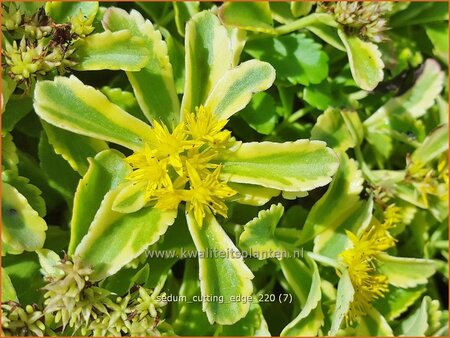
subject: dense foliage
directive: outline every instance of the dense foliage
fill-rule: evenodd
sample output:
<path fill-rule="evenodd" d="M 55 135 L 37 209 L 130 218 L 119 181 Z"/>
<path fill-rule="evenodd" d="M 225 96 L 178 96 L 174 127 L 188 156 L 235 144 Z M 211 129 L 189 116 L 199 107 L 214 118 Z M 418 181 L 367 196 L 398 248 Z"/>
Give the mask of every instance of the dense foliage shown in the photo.
<path fill-rule="evenodd" d="M 337 2 L 99 2 L 2 2 L 2 335 L 31 336 L 277 335 L 286 336 L 348 335 L 369 336 L 445 336 L 448 332 L 448 4 L 437 2 Z"/>

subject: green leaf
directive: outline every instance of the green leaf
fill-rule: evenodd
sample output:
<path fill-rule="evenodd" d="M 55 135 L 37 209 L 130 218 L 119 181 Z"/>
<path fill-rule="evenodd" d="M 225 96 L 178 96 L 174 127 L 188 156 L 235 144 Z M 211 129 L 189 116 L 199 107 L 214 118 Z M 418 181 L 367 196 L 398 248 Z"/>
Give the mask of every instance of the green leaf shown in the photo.
<path fill-rule="evenodd" d="M 187 24 L 185 46 L 186 51 L 185 62 L 185 84 L 184 93 L 181 110 L 182 115 L 186 111 L 193 112 L 196 106 L 202 105 L 217 82 L 232 66 L 232 50 L 230 40 L 226 28 L 221 25 L 219 19 L 209 11 L 204 11 L 195 15 Z"/>
<path fill-rule="evenodd" d="M 14 286 L 20 304 L 30 304 L 43 302 L 43 294 L 41 288 L 45 285 L 39 270 L 40 267 L 37 256 L 34 252 L 27 252 L 20 255 L 7 255 L 2 258 L 2 267 L 6 272 L 10 278 L 12 283 Z"/>
<path fill-rule="evenodd" d="M 4 112 L 7 104 L 17 85 L 17 82 L 13 80 L 8 76 L 4 74 L 2 74 L 2 82 L 1 103 L 1 109 L 2 115 Z"/>
<path fill-rule="evenodd" d="M 70 21 L 70 18 L 76 16 L 81 11 L 85 17 L 90 18 L 95 17 L 96 14 L 99 8 L 99 4 L 95 1 L 79 2 L 66 2 L 55 1 L 51 2 L 46 2 L 45 7 L 46 14 L 53 18 L 56 22 L 60 23 L 64 23 Z"/>
<path fill-rule="evenodd" d="M 130 214 L 121 214 L 112 210 L 112 204 L 120 190 L 116 189 L 111 191 L 106 194 L 89 228 L 88 232 L 83 238 L 76 248 L 74 255 L 79 257 L 82 264 L 92 267 L 93 273 L 91 276 L 92 281 L 97 281 L 105 278 L 115 273 L 132 260 L 142 254 L 148 246 L 157 242 L 167 229 L 173 222 L 176 216 L 176 211 L 162 211 L 158 209 L 150 207 L 143 208 L 137 212 Z"/>
<path fill-rule="evenodd" d="M 253 286 L 251 280 L 254 276 L 239 255 L 238 250 L 213 215 L 209 214 L 205 218 L 202 228 L 197 224 L 191 212 L 187 216 L 188 227 L 199 255 L 200 272 L 199 273 L 202 297 L 208 296 L 212 297 L 211 301 L 203 301 L 203 310 L 206 314 L 210 323 L 218 322 L 218 324 L 227 325 L 233 324 L 247 315 L 250 307 L 250 303 L 245 301 L 246 297 L 252 296 Z M 217 250 L 220 252 L 227 253 L 227 257 L 223 258 L 213 257 L 207 256 L 207 250 Z M 218 301 L 218 297 L 223 297 L 223 302 Z M 238 301 L 239 296 L 245 299 Z"/>
<path fill-rule="evenodd" d="M 356 36 L 350 36 L 339 29 L 338 33 L 346 49 L 352 75 L 357 85 L 361 88 L 365 90 L 371 91 L 382 81 L 384 76 L 383 72 L 384 64 L 381 58 L 381 54 L 377 46 L 373 43 L 364 41 Z"/>
<path fill-rule="evenodd" d="M 324 317 L 322 311 L 320 303 L 321 299 L 321 281 L 317 265 L 315 262 L 309 259 L 312 269 L 312 275 L 309 293 L 307 298 L 300 312 L 293 321 L 290 322 L 283 330 L 279 336 L 318 336 L 320 328 L 323 324 Z"/>
<path fill-rule="evenodd" d="M 1 297 L 2 303 L 10 301 L 18 302 L 18 298 L 15 290 L 10 278 L 9 277 L 5 269 L 4 270 L 2 266 L 1 271 Z"/>
<path fill-rule="evenodd" d="M 433 260 L 401 257 L 395 257 L 384 254 L 377 254 L 377 266 L 379 271 L 388 278 L 389 284 L 399 287 L 406 288 L 416 287 L 419 284 L 424 284 L 428 282 L 428 278 L 434 274 L 436 269 Z"/>
<path fill-rule="evenodd" d="M 423 116 L 434 103 L 440 92 L 442 91 L 444 78 L 444 73 L 439 65 L 435 60 L 427 59 L 424 65 L 423 71 L 416 81 L 413 87 L 400 96 L 392 98 L 388 101 L 366 120 L 364 121 L 364 125 L 368 130 L 367 137 L 379 129 L 383 130 L 382 127 L 387 125 L 387 127 L 392 125 L 392 117 L 404 115 L 409 115 L 416 119 Z M 371 141 L 368 137 L 369 142 Z"/>
<path fill-rule="evenodd" d="M 58 254 L 51 250 L 47 249 L 37 249 L 36 252 L 38 256 L 41 267 L 40 271 L 44 277 L 49 280 L 57 279 L 58 278 L 64 276 L 64 271 L 57 267 L 61 264 L 61 259 Z"/>
<path fill-rule="evenodd" d="M 19 121 L 23 118 L 29 113 L 30 113 L 33 108 L 33 103 L 31 98 L 27 96 L 25 97 L 22 95 L 12 95 L 9 100 L 9 104 L 6 106 L 5 110 L 2 114 L 2 131 L 6 131 L 11 132 Z"/>
<path fill-rule="evenodd" d="M 315 21 L 305 27 L 307 29 L 311 32 L 330 45 L 339 50 L 345 52 L 346 50 L 341 40 L 335 27 L 330 25 L 325 22 L 319 21 Z"/>
<path fill-rule="evenodd" d="M 355 329 L 349 328 L 345 329 L 345 334 L 359 336 L 366 336 L 370 337 L 377 336 L 382 336 L 386 337 L 390 336 L 394 336 L 392 329 L 389 325 L 387 321 L 376 309 L 370 308 L 365 316 L 361 316 L 358 320 L 358 323 Z"/>
<path fill-rule="evenodd" d="M 411 306 L 415 303 L 420 296 L 424 293 L 426 289 L 426 285 L 422 285 L 412 288 L 405 289 L 403 288 L 399 288 L 392 286 L 389 287 L 389 291 L 381 298 L 375 301 L 374 306 L 383 316 L 389 322 L 397 318 L 401 315 Z"/>
<path fill-rule="evenodd" d="M 185 27 L 190 18 L 199 12 L 200 5 L 199 1 L 192 1 L 190 2 L 173 2 L 173 5 L 175 17 L 175 22 L 178 32 L 181 36 L 185 36 Z"/>
<path fill-rule="evenodd" d="M 359 200 L 359 194 L 361 193 L 363 181 L 361 172 L 357 168 L 355 161 L 351 159 L 344 153 L 340 153 L 340 164 L 333 181 L 326 193 L 320 200 L 315 203 L 310 212 L 303 228 L 302 242 L 304 243 L 314 238 L 329 227 L 330 225 L 338 223 L 337 220 L 342 219 L 342 221 L 355 209 L 355 205 Z"/>
<path fill-rule="evenodd" d="M 17 153 L 17 149 L 13 141 L 12 135 L 9 133 L 2 133 L 2 172 L 9 171 L 15 174 L 18 174 L 18 170 L 17 166 L 19 162 L 18 154 Z"/>
<path fill-rule="evenodd" d="M 25 197 L 16 189 L 7 183 L 2 183 L 2 253 L 19 254 L 25 251 L 33 251 L 42 247 L 45 240 L 45 233 L 47 229 L 47 224 L 29 204 Z"/>
<path fill-rule="evenodd" d="M 112 208 L 115 211 L 123 213 L 130 213 L 135 212 L 141 209 L 146 203 L 145 194 L 146 196 L 146 184 L 136 184 L 129 182 L 122 185 L 121 189 L 113 203 Z"/>
<path fill-rule="evenodd" d="M 252 303 L 250 309 L 248 313 L 245 317 L 234 324 L 230 325 L 221 326 L 215 333 L 215 335 L 224 336 L 270 336 L 270 333 L 260 305 L 256 303 Z"/>
<path fill-rule="evenodd" d="M 60 155 L 69 163 L 71 167 L 81 175 L 85 174 L 88 168 L 88 157 L 94 157 L 99 152 L 103 150 L 108 149 L 108 145 L 103 141 L 88 137 L 79 135 L 56 127 L 41 120 L 41 122 L 48 138 L 49 143 L 53 146 L 56 154 Z"/>
<path fill-rule="evenodd" d="M 292 13 L 294 17 L 299 17 L 307 15 L 311 10 L 314 3 L 312 2 L 306 1 L 291 1 L 290 4 L 290 8 Z"/>
<path fill-rule="evenodd" d="M 333 316 L 331 327 L 328 333 L 329 336 L 334 336 L 338 331 L 345 316 L 349 309 L 350 303 L 352 302 L 355 292 L 352 284 L 347 270 L 344 270 L 339 281 L 337 290 L 336 301 L 336 309 Z"/>
<path fill-rule="evenodd" d="M 34 168 L 30 168 L 27 170 L 32 170 L 34 174 L 38 175 L 37 179 L 42 179 L 44 184 L 42 191 L 46 185 L 46 184 L 63 196 L 70 209 L 73 201 L 73 196 L 80 177 L 63 158 L 55 153 L 53 147 L 49 144 L 45 133 L 42 131 L 38 147 L 39 164 L 41 169 L 39 173 L 35 172 Z"/>
<path fill-rule="evenodd" d="M 410 25 L 418 25 L 431 22 L 440 21 L 448 21 L 448 5 L 444 2 L 412 2 L 405 10 L 397 12 L 390 18 L 389 23 L 391 27 L 402 27 Z"/>
<path fill-rule="evenodd" d="M 46 214 L 46 206 L 45 201 L 41 195 L 41 190 L 32 184 L 28 178 L 20 176 L 16 176 L 15 174 L 11 174 L 7 172 L 3 172 L 2 181 L 9 184 L 19 191 L 19 193 L 25 197 L 30 205 L 34 210 L 38 212 L 39 216 L 44 217 Z"/>
<path fill-rule="evenodd" d="M 56 77 L 54 81 L 41 81 L 36 85 L 34 106 L 37 114 L 46 121 L 60 128 L 73 132 L 107 141 L 113 142 L 134 150 L 142 149 L 145 141 L 151 132 L 151 128 L 143 122 L 128 114 L 119 107 L 113 104 L 98 90 L 84 84 L 74 76 L 68 77 Z"/>
<path fill-rule="evenodd" d="M 150 21 L 144 19 L 139 12 L 132 10 L 129 15 L 126 11 L 114 7 L 108 9 L 105 13 L 102 23 L 105 28 L 114 31 L 129 30 L 133 36 L 138 37 L 144 40 L 147 54 L 149 58 L 148 63 L 139 72 L 127 72 L 127 76 L 133 88 L 137 100 L 143 112 L 150 121 L 155 120 L 163 122 L 167 127 L 171 128 L 178 124 L 180 117 L 180 109 L 173 76 L 172 66 L 169 60 L 168 52 L 166 44 L 162 39 L 161 33 L 155 29 Z"/>
<path fill-rule="evenodd" d="M 217 82 L 208 97 L 205 103 L 205 107 L 214 114 L 221 120 L 227 119 L 237 112 L 243 109 L 250 101 L 253 94 L 263 91 L 269 88 L 275 79 L 275 72 L 273 68 L 270 64 L 256 60 L 250 60 L 227 72 Z"/>
<path fill-rule="evenodd" d="M 331 108 L 326 110 L 323 114 L 319 116 L 311 132 L 311 139 L 320 140 L 325 141 L 329 147 L 343 151 L 345 151 L 349 148 L 353 148 L 361 144 L 363 137 L 363 127 L 358 114 L 356 111 L 332 109 Z"/>
<path fill-rule="evenodd" d="M 269 2 L 226 2 L 219 8 L 219 16 L 221 20 L 225 25 L 251 31 L 267 33 L 273 33 L 273 24 L 270 6 L 269 7 Z"/>
<path fill-rule="evenodd" d="M 282 37 L 262 39 L 247 42 L 245 51 L 256 58 L 269 63 L 275 68 L 277 76 L 277 80 L 287 80 L 293 84 L 302 84 L 306 86 L 310 84 L 318 84 L 328 76 L 328 56 L 322 49 L 321 45 L 315 42 L 304 34 L 291 34 Z"/>
<path fill-rule="evenodd" d="M 420 146 L 413 152 L 411 156 L 411 160 L 416 163 L 420 163 L 424 165 L 433 160 L 443 153 L 443 152 L 448 150 L 448 125 L 446 124 L 440 126 L 435 129 L 428 135 Z"/>
<path fill-rule="evenodd" d="M 71 224 L 71 234 L 68 254 L 71 255 L 75 252 L 76 247 L 87 233 L 90 225 L 99 208 L 104 197 L 107 193 L 117 187 L 131 171 L 130 167 L 123 161 L 123 155 L 115 150 L 107 150 L 100 153 L 94 158 L 90 160 L 90 165 L 85 175 L 79 182 L 74 198 L 74 203 Z"/>
<path fill-rule="evenodd" d="M 348 95 L 345 91 L 345 88 L 342 83 L 338 83 L 337 81 L 331 81 L 330 79 L 326 79 L 319 84 L 312 84 L 308 86 L 303 89 L 303 100 L 310 104 L 312 106 L 320 110 L 324 110 L 330 107 L 337 108 L 350 106 L 351 104 L 349 101 Z"/>
<path fill-rule="evenodd" d="M 435 22 L 429 24 L 425 26 L 426 33 L 433 44 L 434 49 L 433 50 L 434 55 L 435 55 L 447 65 L 449 60 L 449 42 L 447 37 L 449 36 L 448 25 L 444 22 Z"/>
<path fill-rule="evenodd" d="M 81 71 L 104 70 L 104 69 L 113 70 L 138 71 L 144 67 L 149 62 L 148 50 L 145 45 L 145 40 L 141 38 L 133 36 L 130 31 L 123 30 L 116 32 L 107 31 L 100 33 L 94 34 L 80 40 L 76 44 L 76 49 L 72 56 L 77 63 L 71 68 Z"/>
<path fill-rule="evenodd" d="M 260 206 L 268 202 L 271 198 L 276 196 L 280 194 L 279 190 L 268 188 L 250 184 L 236 183 L 228 183 L 228 186 L 234 190 L 239 194 L 233 198 L 238 203 L 256 206 Z"/>
<path fill-rule="evenodd" d="M 251 143 L 244 143 L 235 151 L 222 155 L 221 161 L 223 165 L 222 176 L 231 182 L 257 184 L 265 187 L 287 191 L 304 191 L 328 184 L 331 180 L 331 176 L 335 173 L 338 165 L 337 157 L 331 149 L 325 147 L 325 143 L 318 141 L 299 140 L 295 142 L 275 143 L 271 142 Z"/>
<path fill-rule="evenodd" d="M 287 244 L 277 238 L 275 233 L 277 224 L 278 224 L 283 214 L 284 210 L 283 206 L 281 204 L 273 205 L 267 210 L 263 210 L 258 213 L 258 216 L 244 226 L 244 230 L 240 236 L 239 241 L 240 247 L 255 254 L 257 259 L 262 260 L 275 257 L 281 260 L 281 256 L 276 256 L 277 252 L 286 250 Z"/>
<path fill-rule="evenodd" d="M 404 336 L 424 336 L 429 326 L 428 323 L 428 307 L 432 299 L 428 296 L 425 296 L 423 299 L 419 308 L 407 318 L 401 322 L 400 326 L 401 334 Z"/>

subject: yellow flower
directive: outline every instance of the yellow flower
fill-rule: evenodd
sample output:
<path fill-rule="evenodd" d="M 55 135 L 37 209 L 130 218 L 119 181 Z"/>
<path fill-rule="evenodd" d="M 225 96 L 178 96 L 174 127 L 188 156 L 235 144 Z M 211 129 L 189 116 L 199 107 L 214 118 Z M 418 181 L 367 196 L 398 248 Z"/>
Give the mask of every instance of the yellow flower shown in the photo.
<path fill-rule="evenodd" d="M 127 158 L 126 161 L 132 166 L 133 172 L 128 175 L 127 179 L 131 180 L 139 184 L 146 184 L 146 192 L 145 196 L 146 200 L 150 200 L 158 190 L 172 186 L 172 182 L 168 174 L 166 163 L 157 159 L 154 155 L 154 153 L 149 146 L 146 146 L 142 152 L 135 153 Z"/>
<path fill-rule="evenodd" d="M 220 182 L 219 176 L 221 167 L 217 167 L 212 173 L 208 174 L 205 178 L 201 178 L 193 167 L 187 161 L 186 166 L 188 171 L 190 182 L 190 189 L 187 195 L 187 212 L 194 211 L 194 217 L 197 223 L 202 226 L 206 211 L 209 210 L 215 214 L 219 214 L 225 217 L 227 216 L 227 207 L 223 201 L 225 199 L 235 195 L 235 191 L 226 185 L 226 183 Z"/>
<path fill-rule="evenodd" d="M 348 231 L 347 235 L 354 246 L 342 252 L 340 256 L 347 268 L 355 293 L 346 316 L 346 320 L 349 325 L 353 324 L 358 317 L 366 314 L 374 300 L 383 296 L 388 289 L 387 277 L 377 273 L 374 262 L 376 258 L 376 254 L 380 253 L 395 245 L 395 240 L 391 235 L 388 230 L 396 225 L 400 220 L 400 209 L 394 205 L 389 205 L 385 211 L 384 216 L 384 222 L 380 224 L 373 224 L 358 236 Z"/>
<path fill-rule="evenodd" d="M 193 212 L 198 224 L 202 225 L 207 211 L 227 217 L 227 208 L 224 201 L 237 193 L 221 180 L 220 176 L 221 166 L 213 162 L 221 150 L 231 145 L 229 131 L 221 131 L 227 121 L 220 121 L 201 105 L 194 113 L 186 113 L 185 118 L 171 133 L 166 126 L 154 121 L 152 133 L 149 138 L 149 142 L 141 152 L 137 152 L 127 158 L 127 162 L 131 165 L 133 172 L 126 177 L 137 184 L 143 184 L 146 188 L 145 198 L 147 202 L 156 201 L 155 207 L 165 210 L 174 210 L 184 200 L 187 204 L 187 212 Z"/>
<path fill-rule="evenodd" d="M 193 113 L 186 112 L 184 118 L 186 127 L 186 131 L 192 138 L 198 142 L 208 143 L 209 146 L 218 147 L 226 145 L 228 143 L 230 136 L 230 132 L 226 130 L 222 131 L 228 121 L 229 120 L 219 120 L 214 116 L 204 107 L 202 106 L 196 108 L 195 116 Z"/>

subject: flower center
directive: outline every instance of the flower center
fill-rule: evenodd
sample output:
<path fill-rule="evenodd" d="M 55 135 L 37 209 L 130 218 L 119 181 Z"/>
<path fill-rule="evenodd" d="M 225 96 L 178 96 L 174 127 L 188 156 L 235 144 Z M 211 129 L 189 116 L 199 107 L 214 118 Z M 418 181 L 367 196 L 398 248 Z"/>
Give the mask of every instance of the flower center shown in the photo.
<path fill-rule="evenodd" d="M 202 106 L 199 106 L 194 113 L 186 113 L 183 121 L 171 132 L 163 125 L 154 120 L 152 133 L 150 137 L 150 143 L 145 146 L 144 150 L 135 153 L 127 158 L 127 162 L 131 165 L 133 172 L 126 178 L 135 182 L 146 186 L 146 202 L 156 201 L 155 207 L 165 210 L 175 209 L 181 201 L 186 201 L 188 212 L 193 212 L 196 222 L 201 226 L 207 211 L 227 217 L 227 208 L 224 201 L 236 194 L 220 177 L 221 166 L 214 162 L 220 152 L 229 148 L 232 144 L 229 131 L 222 130 L 226 124 L 227 120 L 220 121 Z"/>

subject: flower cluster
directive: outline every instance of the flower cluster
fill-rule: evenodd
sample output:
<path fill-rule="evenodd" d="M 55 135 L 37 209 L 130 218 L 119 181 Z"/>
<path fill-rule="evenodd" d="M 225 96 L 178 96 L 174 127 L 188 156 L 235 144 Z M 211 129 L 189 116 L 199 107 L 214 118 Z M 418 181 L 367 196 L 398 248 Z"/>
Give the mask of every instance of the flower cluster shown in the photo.
<path fill-rule="evenodd" d="M 44 336 L 45 326 L 43 320 L 43 313 L 34 306 L 28 305 L 23 309 L 20 304 L 12 301 L 2 303 L 1 307 L 2 311 L 2 336 Z"/>
<path fill-rule="evenodd" d="M 48 284 L 44 287 L 45 292 L 44 314 L 52 316 L 54 326 L 62 325 L 63 332 L 68 326 L 75 332 L 79 331 L 83 335 L 106 336 L 121 336 L 125 335 L 138 336 L 158 335 L 159 316 L 166 303 L 161 301 L 159 296 L 160 290 L 153 290 L 138 286 L 124 297 L 118 297 L 114 300 L 110 299 L 114 295 L 109 291 L 91 283 L 88 278 L 92 272 L 90 268 L 82 267 L 78 261 L 66 260 L 56 267 L 64 273 L 53 276 Z"/>
<path fill-rule="evenodd" d="M 349 310 L 346 315 L 346 320 L 349 325 L 353 324 L 358 317 L 366 314 L 374 300 L 383 296 L 388 289 L 387 277 L 376 272 L 375 265 L 376 255 L 395 245 L 395 240 L 388 230 L 401 221 L 400 208 L 392 204 L 388 206 L 384 213 L 384 222 L 380 224 L 372 224 L 358 236 L 348 231 L 347 235 L 354 246 L 342 252 L 340 256 L 347 269 L 355 292 Z"/>
<path fill-rule="evenodd" d="M 223 201 L 237 193 L 227 185 L 220 177 L 221 165 L 213 162 L 221 150 L 230 148 L 233 144 L 230 138 L 230 132 L 223 129 L 228 120 L 220 121 L 201 105 L 194 113 L 186 112 L 183 121 L 170 132 L 166 126 L 154 121 L 152 133 L 150 137 L 151 143 L 147 144 L 143 151 L 134 153 L 126 159 L 134 170 L 127 178 L 135 183 L 144 185 L 146 193 L 145 197 L 147 202 L 156 201 L 155 207 L 165 210 L 176 209 L 180 202 L 185 201 L 187 205 L 187 211 L 193 211 L 197 224 L 202 225 L 206 210 L 227 217 L 227 207 Z"/>
<path fill-rule="evenodd" d="M 357 34 L 362 38 L 378 43 L 384 39 L 383 32 L 387 29 L 385 15 L 389 13 L 392 9 L 392 3 L 383 1 L 370 2 L 348 1 L 337 1 L 328 3 L 323 1 L 321 4 L 322 8 L 334 15 L 336 21 L 345 27 L 347 33 Z"/>
<path fill-rule="evenodd" d="M 82 12 L 70 19 L 70 23 L 57 24 L 46 14 L 43 7 L 31 16 L 27 16 L 17 3 L 11 2 L 2 5 L 2 31 L 7 32 L 5 47 L 2 53 L 4 57 L 3 65 L 8 76 L 19 83 L 24 83 L 29 87 L 35 80 L 43 77 L 49 73 L 64 74 L 68 68 L 77 64 L 71 57 L 75 49 L 73 45 L 76 40 L 89 34 L 93 31 L 93 18 L 86 18 Z"/>
<path fill-rule="evenodd" d="M 435 196 L 444 201 L 448 199 L 448 163 L 447 154 L 443 154 L 439 160 L 436 169 L 426 166 L 419 162 L 414 162 L 407 158 L 407 169 L 405 177 L 405 182 L 410 183 L 416 188 L 420 196 L 420 200 L 428 209 L 430 196 Z"/>

